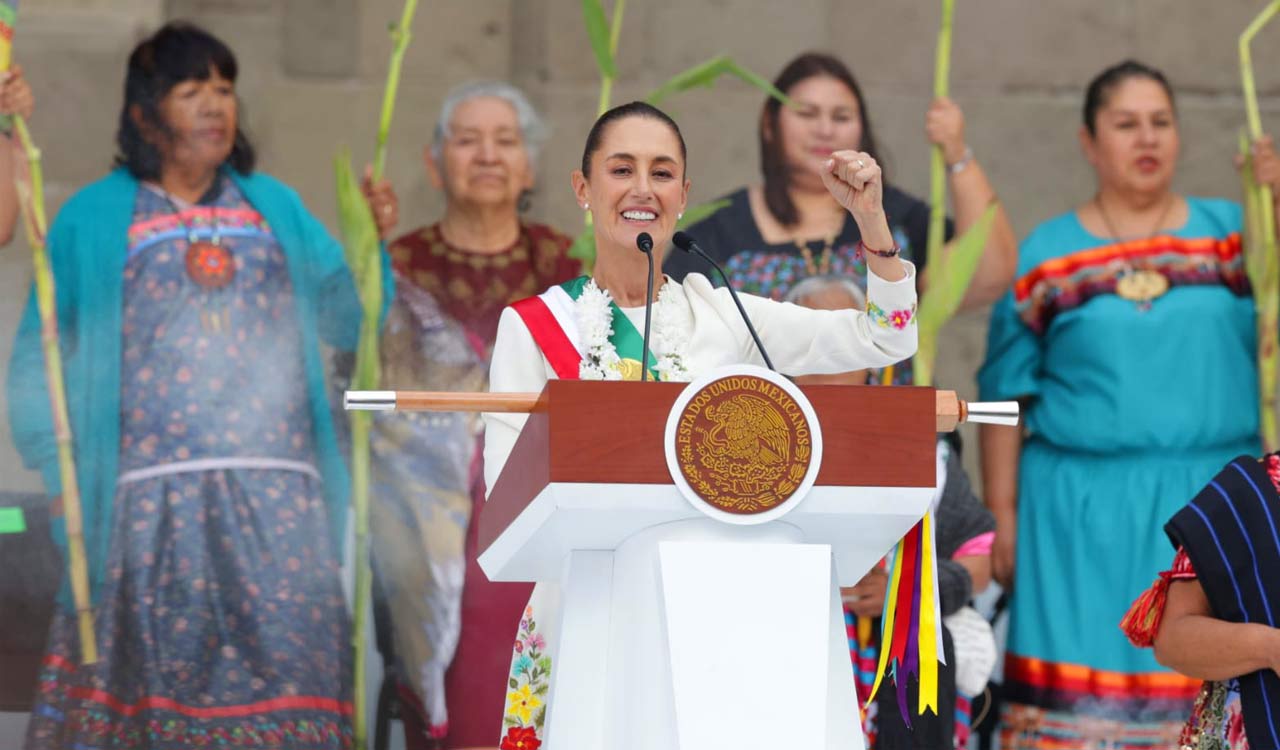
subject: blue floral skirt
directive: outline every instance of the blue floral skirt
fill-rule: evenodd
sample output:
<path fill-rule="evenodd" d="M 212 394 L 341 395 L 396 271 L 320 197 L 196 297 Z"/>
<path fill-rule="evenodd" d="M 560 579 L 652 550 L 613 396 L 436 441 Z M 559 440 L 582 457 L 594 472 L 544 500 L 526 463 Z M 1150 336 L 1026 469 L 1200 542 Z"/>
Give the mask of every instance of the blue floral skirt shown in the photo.
<path fill-rule="evenodd" d="M 172 474 L 123 485 L 118 493 L 107 575 L 94 610 L 99 660 L 93 665 L 80 664 L 75 615 L 61 610 L 55 617 L 27 737 L 28 749 L 183 748 L 217 746 L 306 749 L 351 748 L 351 671 L 349 621 L 319 481 L 304 472 L 236 469 Z"/>

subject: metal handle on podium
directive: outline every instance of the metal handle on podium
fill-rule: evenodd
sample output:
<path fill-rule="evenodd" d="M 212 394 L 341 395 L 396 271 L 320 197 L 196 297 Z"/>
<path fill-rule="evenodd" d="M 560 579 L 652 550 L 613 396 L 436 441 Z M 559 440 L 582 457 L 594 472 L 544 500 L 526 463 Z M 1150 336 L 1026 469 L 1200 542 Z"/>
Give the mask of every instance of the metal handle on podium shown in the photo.
<path fill-rule="evenodd" d="M 477 393 L 409 391 L 347 391 L 344 395 L 344 406 L 346 410 L 381 411 L 436 411 L 529 413 L 535 409 L 540 395 L 535 393 Z M 1009 426 L 1017 426 L 1020 412 L 1018 402 L 965 402 L 953 391 L 938 390 L 936 394 L 937 406 L 937 432 L 951 432 L 959 424 L 970 422 Z"/>
<path fill-rule="evenodd" d="M 528 413 L 533 411 L 539 398 L 538 393 L 439 392 L 417 391 L 345 391 L 344 396 L 344 408 L 349 411 L 416 411 Z"/>
<path fill-rule="evenodd" d="M 1005 426 L 1018 426 L 1020 418 L 1020 407 L 1017 401 L 1004 401 L 1002 402 L 967 402 L 967 422 L 989 424 Z"/>

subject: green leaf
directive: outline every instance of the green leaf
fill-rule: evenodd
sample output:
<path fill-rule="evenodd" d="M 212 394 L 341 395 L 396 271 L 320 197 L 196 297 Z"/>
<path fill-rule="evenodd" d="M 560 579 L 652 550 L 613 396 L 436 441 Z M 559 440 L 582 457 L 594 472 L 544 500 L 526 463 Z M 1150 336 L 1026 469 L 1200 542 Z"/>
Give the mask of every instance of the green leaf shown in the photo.
<path fill-rule="evenodd" d="M 374 267 L 380 270 L 379 245 L 376 225 L 370 208 L 360 188 L 360 184 L 351 165 L 350 149 L 344 148 L 335 156 L 334 163 L 340 229 L 346 261 L 361 296 L 361 301 L 367 310 L 370 300 L 365 295 L 367 289 L 366 280 Z"/>
<path fill-rule="evenodd" d="M 721 55 L 677 74 L 649 94 L 646 98 L 647 102 L 656 106 L 670 96 L 699 87 L 712 87 L 721 75 L 731 75 L 751 85 L 788 106 L 792 105 L 791 99 L 766 80 L 739 65 L 728 56 Z"/>
<path fill-rule="evenodd" d="M 919 326 L 937 331 L 957 312 L 968 289 L 981 257 L 999 205 L 993 201 L 977 221 L 962 235 L 943 248 L 938 257 L 929 257 L 928 284 L 919 302 L 918 321 Z"/>
<path fill-rule="evenodd" d="M 568 255 L 583 262 L 585 266 L 593 263 L 595 258 L 595 249 L 593 232 L 589 226 L 575 238 L 568 251 Z"/>
<path fill-rule="evenodd" d="M 610 27 L 600 0 L 582 0 L 583 19 L 597 63 L 602 78 L 612 79 L 618 77 L 614 59 L 610 49 Z"/>
<path fill-rule="evenodd" d="M 957 312 L 971 282 L 981 257 L 999 205 L 993 201 L 978 220 L 962 235 L 929 259 L 928 283 L 919 303 L 917 318 L 919 340 L 914 362 L 914 379 L 916 385 L 931 385 L 938 337 L 941 329 Z"/>
<path fill-rule="evenodd" d="M 515 678 L 511 678 L 508 683 L 510 688 L 514 690 L 518 689 L 519 684 Z"/>

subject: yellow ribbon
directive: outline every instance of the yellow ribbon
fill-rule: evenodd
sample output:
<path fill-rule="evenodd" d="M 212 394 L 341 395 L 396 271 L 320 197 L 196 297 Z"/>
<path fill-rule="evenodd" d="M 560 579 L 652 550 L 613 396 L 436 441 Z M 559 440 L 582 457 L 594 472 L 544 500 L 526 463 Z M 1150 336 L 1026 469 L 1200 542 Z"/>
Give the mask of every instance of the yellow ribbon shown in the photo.
<path fill-rule="evenodd" d="M 935 551 L 932 515 L 926 512 L 923 520 L 920 580 L 920 620 L 918 628 L 918 638 L 920 664 L 918 714 L 923 715 L 928 708 L 938 715 L 938 663 L 937 616 L 934 583 Z"/>
<path fill-rule="evenodd" d="M 903 565 L 903 544 L 900 542 L 895 553 L 892 573 L 887 591 L 885 609 L 882 618 L 882 636 L 876 677 L 867 702 L 868 707 L 875 697 L 885 674 L 893 639 L 893 626 L 897 603 L 897 593 Z"/>

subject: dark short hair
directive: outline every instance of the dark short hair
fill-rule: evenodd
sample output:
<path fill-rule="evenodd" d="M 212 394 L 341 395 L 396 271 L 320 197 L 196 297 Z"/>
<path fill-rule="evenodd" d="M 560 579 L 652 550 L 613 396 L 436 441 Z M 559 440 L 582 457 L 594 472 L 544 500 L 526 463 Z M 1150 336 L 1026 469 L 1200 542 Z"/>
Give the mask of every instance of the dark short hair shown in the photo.
<path fill-rule="evenodd" d="M 1125 81 L 1136 78 L 1151 80 L 1159 84 L 1169 98 L 1170 104 L 1176 110 L 1174 93 L 1164 74 L 1160 70 L 1131 59 L 1128 59 L 1104 70 L 1093 79 L 1087 87 L 1083 108 L 1083 123 L 1091 136 L 1096 136 L 1097 117 L 1099 110 L 1106 106 L 1113 90 Z"/>
<path fill-rule="evenodd" d="M 667 114 L 653 105 L 640 101 L 635 101 L 617 106 L 607 111 L 596 120 L 588 134 L 583 153 L 581 167 L 583 175 L 589 177 L 593 155 L 600 147 L 606 131 L 611 124 L 620 120 L 636 117 L 656 120 L 666 125 L 675 136 L 679 144 L 681 158 L 686 164 L 687 172 L 687 148 L 681 132 L 675 121 Z"/>
<path fill-rule="evenodd" d="M 171 22 L 137 45 L 129 57 L 116 141 L 118 150 L 115 160 L 116 166 L 125 166 L 137 179 L 157 179 L 160 174 L 162 157 L 158 148 L 147 141 L 130 112 L 136 104 L 143 120 L 158 131 L 165 132 L 167 128 L 159 113 L 159 104 L 176 85 L 189 80 L 206 81 L 214 70 L 223 78 L 234 83 L 239 73 L 235 56 L 223 42 L 205 30 L 187 22 Z M 233 149 L 226 163 L 242 174 L 251 173 L 255 163 L 255 150 L 237 123 Z"/>
<path fill-rule="evenodd" d="M 798 212 L 789 194 L 791 168 L 787 163 L 778 123 L 782 103 L 774 97 L 768 97 L 764 105 L 758 132 L 764 197 L 767 208 L 776 220 L 784 226 L 793 226 L 799 222 Z M 796 84 L 811 78 L 826 76 L 840 81 L 853 93 L 859 105 L 862 134 L 859 149 L 881 162 L 868 112 L 867 104 L 859 85 L 846 65 L 833 55 L 816 52 L 807 52 L 797 57 L 787 64 L 773 82 L 774 87 L 787 95 Z"/>

